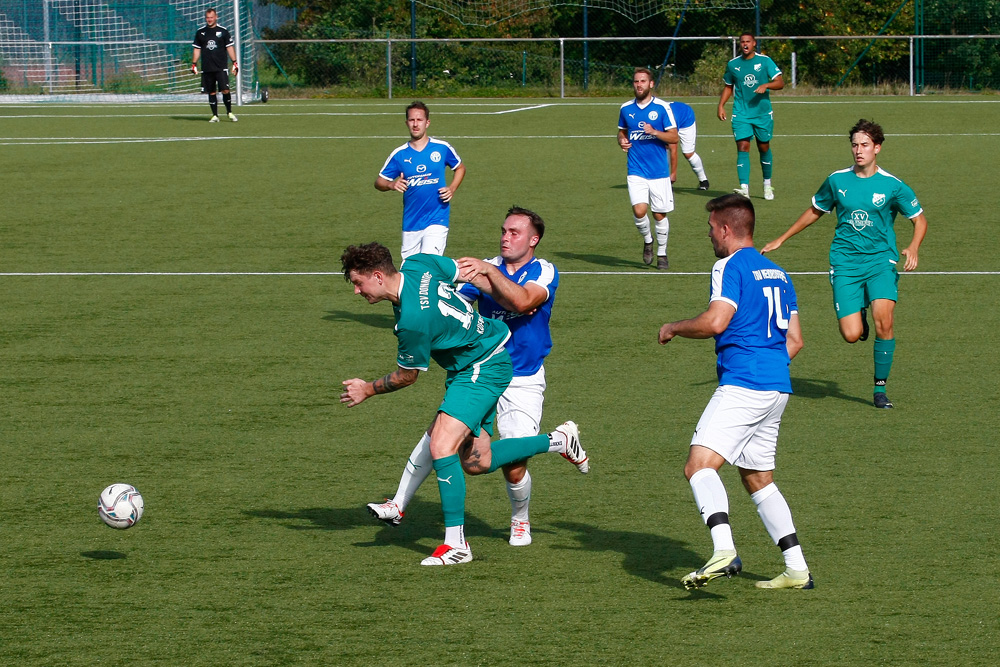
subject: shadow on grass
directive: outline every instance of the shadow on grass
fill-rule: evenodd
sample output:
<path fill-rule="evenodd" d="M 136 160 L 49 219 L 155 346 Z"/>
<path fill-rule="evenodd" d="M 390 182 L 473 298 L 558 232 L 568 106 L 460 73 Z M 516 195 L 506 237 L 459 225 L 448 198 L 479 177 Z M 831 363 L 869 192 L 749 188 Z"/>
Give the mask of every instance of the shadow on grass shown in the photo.
<path fill-rule="evenodd" d="M 210 117 L 209 111 L 207 109 L 204 115 L 174 115 L 170 116 L 170 120 L 181 121 L 187 121 L 203 123 L 207 124 Z M 206 110 L 207 108 L 207 101 L 206 103 Z"/>
<path fill-rule="evenodd" d="M 798 378 L 792 377 L 791 381 L 794 394 L 800 397 L 810 399 L 819 399 L 832 398 L 869 405 L 872 400 L 849 395 L 842 392 L 837 383 L 829 380 L 820 380 L 805 378 Z"/>
<path fill-rule="evenodd" d="M 613 257 L 605 255 L 558 251 L 550 254 L 566 259 L 577 260 L 598 265 L 612 267 L 622 267 L 634 269 L 646 268 L 639 260 L 631 261 L 618 257 Z"/>
<path fill-rule="evenodd" d="M 97 550 L 99 551 L 85 551 L 80 553 L 81 556 L 86 558 L 98 560 L 114 560 L 127 558 L 127 554 L 115 551 Z"/>
<path fill-rule="evenodd" d="M 386 329 L 392 329 L 396 323 L 393 314 L 380 313 L 376 312 L 360 314 L 339 310 L 334 311 L 327 311 L 327 315 L 322 316 L 322 320 L 333 322 L 355 322 L 375 328 Z"/>

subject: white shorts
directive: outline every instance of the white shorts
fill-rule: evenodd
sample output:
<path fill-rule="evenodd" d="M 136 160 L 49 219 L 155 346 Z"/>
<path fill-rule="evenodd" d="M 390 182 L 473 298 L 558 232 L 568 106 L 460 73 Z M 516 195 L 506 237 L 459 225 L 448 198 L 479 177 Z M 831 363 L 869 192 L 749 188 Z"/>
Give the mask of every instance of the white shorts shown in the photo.
<path fill-rule="evenodd" d="M 544 365 L 534 375 L 521 377 L 515 376 L 498 401 L 496 422 L 500 438 L 514 438 L 535 436 L 539 434 L 544 396 L 546 386 Z"/>
<path fill-rule="evenodd" d="M 782 414 L 788 400 L 789 394 L 777 391 L 759 391 L 731 385 L 724 385 L 717 388 L 698 423 L 691 444 L 705 447 L 724 457 L 728 463 L 746 469 L 758 471 L 774 470 L 777 439 Z"/>
<path fill-rule="evenodd" d="M 679 142 L 679 146 L 681 153 L 687 155 L 695 152 L 696 138 L 696 123 L 692 123 L 692 125 L 686 128 L 678 128 Z"/>
<path fill-rule="evenodd" d="M 647 179 L 640 176 L 627 175 L 627 183 L 630 200 L 633 206 L 648 203 L 652 211 L 658 213 L 670 213 L 674 207 L 670 178 L 654 179 Z"/>
<path fill-rule="evenodd" d="M 416 231 L 403 231 L 402 236 L 401 259 L 419 253 L 443 255 L 447 242 L 449 227 L 442 225 L 431 225 L 424 229 Z"/>

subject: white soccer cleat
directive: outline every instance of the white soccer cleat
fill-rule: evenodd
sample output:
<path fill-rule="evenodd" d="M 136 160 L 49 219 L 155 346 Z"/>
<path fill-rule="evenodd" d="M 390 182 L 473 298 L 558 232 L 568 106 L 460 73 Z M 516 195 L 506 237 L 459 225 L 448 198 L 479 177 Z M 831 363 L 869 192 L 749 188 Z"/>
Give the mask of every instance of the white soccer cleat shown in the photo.
<path fill-rule="evenodd" d="M 749 187 L 738 187 L 733 190 L 733 193 L 748 198 L 750 197 L 749 192 Z"/>
<path fill-rule="evenodd" d="M 572 421 L 567 421 L 555 429 L 566 437 L 566 449 L 561 455 L 575 465 L 581 473 L 586 474 L 589 472 L 589 459 L 587 453 L 582 447 L 580 440 L 578 425 Z"/>
<path fill-rule="evenodd" d="M 531 544 L 532 540 L 530 530 L 530 523 L 527 521 L 521 521 L 516 519 L 511 520 L 509 544 L 512 546 L 526 546 Z"/>
<path fill-rule="evenodd" d="M 229 112 L 228 115 L 229 120 L 233 122 L 237 122 L 238 118 L 231 112 Z"/>
<path fill-rule="evenodd" d="M 210 123 L 218 123 L 219 121 L 219 119 L 217 115 L 213 115 L 209 120 Z"/>
<path fill-rule="evenodd" d="M 763 195 L 765 200 L 774 200 L 775 196 L 774 187 L 767 185 L 769 186 L 764 186 L 763 191 Z"/>
<path fill-rule="evenodd" d="M 421 566 L 430 566 L 453 565 L 467 563 L 473 560 L 471 549 L 468 544 L 463 548 L 457 548 L 446 544 L 442 544 L 435 550 L 431 556 L 426 558 L 421 561 Z"/>
<path fill-rule="evenodd" d="M 367 508 L 370 514 L 377 519 L 395 527 L 400 524 L 404 516 L 404 512 L 400 511 L 397 505 L 389 499 L 382 503 L 371 503 L 367 504 Z"/>

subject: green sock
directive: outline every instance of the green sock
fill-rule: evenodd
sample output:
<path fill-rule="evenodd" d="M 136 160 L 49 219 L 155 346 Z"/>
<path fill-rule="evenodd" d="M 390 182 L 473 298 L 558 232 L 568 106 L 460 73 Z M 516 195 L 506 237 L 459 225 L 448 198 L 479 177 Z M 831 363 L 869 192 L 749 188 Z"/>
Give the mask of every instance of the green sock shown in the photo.
<path fill-rule="evenodd" d="M 884 340 L 876 337 L 874 343 L 874 380 L 875 384 L 874 393 L 885 393 L 885 387 L 892 365 L 895 346 L 895 339 Z"/>
<path fill-rule="evenodd" d="M 766 152 L 760 155 L 760 160 L 763 179 L 767 180 L 771 179 L 772 174 L 773 162 L 772 152 L 769 148 Z"/>
<path fill-rule="evenodd" d="M 749 184 L 750 174 L 750 169 L 749 152 L 737 151 L 737 170 L 738 180 L 740 184 Z"/>
<path fill-rule="evenodd" d="M 440 493 L 445 527 L 464 525 L 464 518 L 466 487 L 464 475 L 459 456 L 457 454 L 434 460 L 433 464 L 435 469 Z"/>
<path fill-rule="evenodd" d="M 493 472 L 504 465 L 529 458 L 537 454 L 544 453 L 549 450 L 549 438 L 547 434 L 518 438 L 509 438 L 500 440 L 491 444 L 492 456 L 489 472 Z"/>

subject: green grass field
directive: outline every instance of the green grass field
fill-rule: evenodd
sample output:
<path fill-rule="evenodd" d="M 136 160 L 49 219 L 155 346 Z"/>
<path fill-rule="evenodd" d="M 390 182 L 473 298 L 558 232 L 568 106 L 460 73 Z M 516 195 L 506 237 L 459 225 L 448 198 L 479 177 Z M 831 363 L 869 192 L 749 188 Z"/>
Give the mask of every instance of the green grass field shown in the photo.
<path fill-rule="evenodd" d="M 881 121 L 888 135 L 879 163 L 916 189 L 931 225 L 916 274 L 901 276 L 895 363 L 889 388 L 895 411 L 871 408 L 872 342 L 847 346 L 838 335 L 825 270 L 834 217 L 828 216 L 772 256 L 795 275 L 806 346 L 791 368 L 796 392 L 785 413 L 776 479 L 788 499 L 818 587 L 812 591 L 758 591 L 752 581 L 772 577 L 784 567 L 732 469 L 723 470 L 745 574 L 689 594 L 678 580 L 705 561 L 712 547 L 681 472 L 692 430 L 716 383 L 711 341 L 655 342 L 659 324 L 704 310 L 713 261 L 703 203 L 735 185 L 734 150 L 728 124 L 714 120 L 715 99 L 693 98 L 711 191 L 703 194 L 682 158 L 671 222 L 669 274 L 643 267 L 624 185 L 624 158 L 613 141 L 618 110 L 615 100 L 431 100 L 431 133 L 454 143 L 469 171 L 454 201 L 448 255 L 493 256 L 505 208 L 515 203 L 540 211 L 549 227 L 538 252 L 560 268 L 543 428 L 576 419 L 593 462 L 585 478 L 555 455 L 533 460 L 532 547 L 508 547 L 509 505 L 500 475 L 469 479 L 466 524 L 476 561 L 460 568 L 422 568 L 417 563 L 439 543 L 443 532 L 437 488 L 425 484 L 397 530 L 375 524 L 363 504 L 392 494 L 406 457 L 439 403 L 444 373 L 434 368 L 413 387 L 348 410 L 338 403 L 342 379 L 378 377 L 395 367 L 391 307 L 356 298 L 338 273 L 343 246 L 377 239 L 398 251 L 401 197 L 371 187 L 384 158 L 406 138 L 402 110 L 408 101 L 280 101 L 238 110 L 240 123 L 207 124 L 207 106 L 0 106 L 3 211 L 0 215 L 0 499 L 0 665 L 509 665 L 995 664 L 1000 657 L 996 467 L 1000 264 L 996 225 L 997 100 L 986 98 L 801 98 L 776 94 L 775 202 L 762 201 L 755 151 L 752 183 L 760 246 L 788 228 L 828 172 L 851 165 L 846 131 L 861 116 Z M 145 518 L 128 532 L 105 528 L 94 507 L 101 488 L 117 480 L 135 484 L 146 498 Z M 910 239 L 911 224 L 899 220 L 900 245 Z"/>

